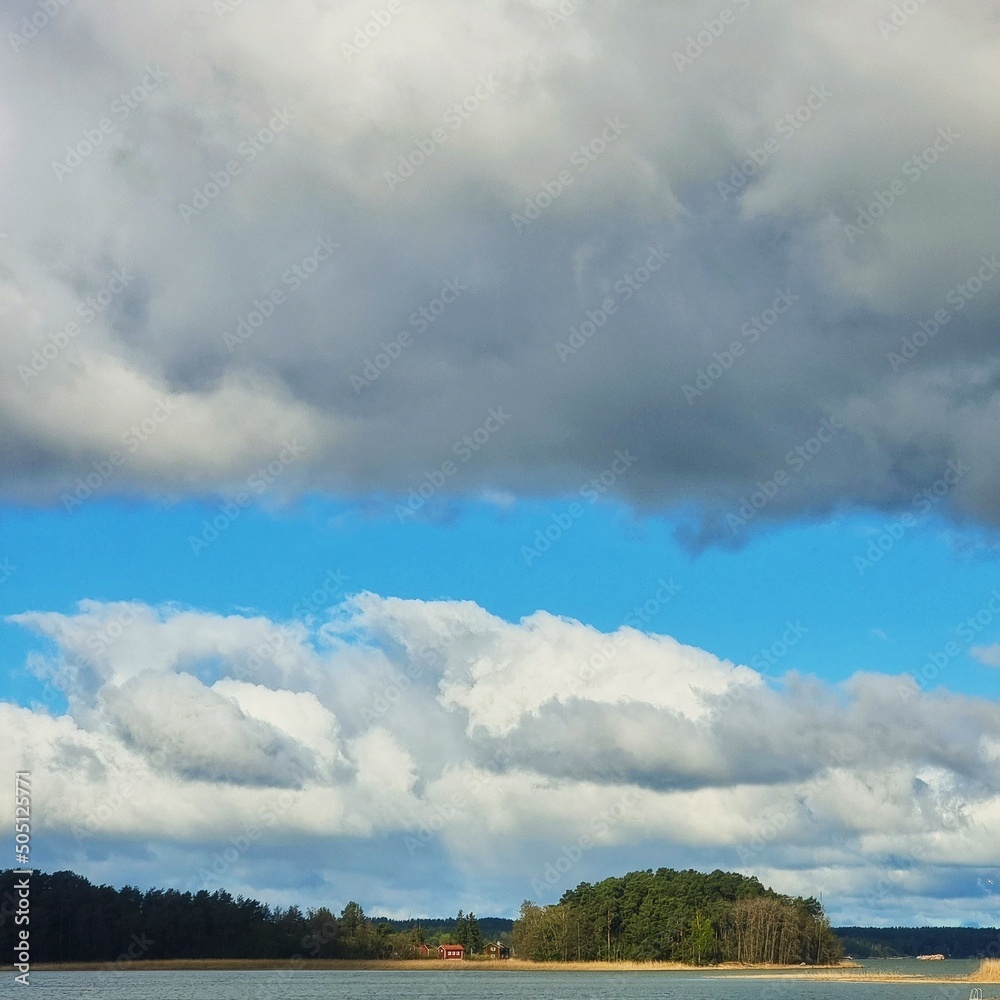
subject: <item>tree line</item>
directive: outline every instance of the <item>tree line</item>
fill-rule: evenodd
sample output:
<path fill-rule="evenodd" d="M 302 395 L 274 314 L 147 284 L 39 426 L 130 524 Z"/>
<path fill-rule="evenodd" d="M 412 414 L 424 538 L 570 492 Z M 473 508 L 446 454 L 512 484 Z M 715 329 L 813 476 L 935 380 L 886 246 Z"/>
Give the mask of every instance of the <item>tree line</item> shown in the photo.
<path fill-rule="evenodd" d="M 942 954 L 946 957 L 968 959 L 1000 956 L 1000 930 L 992 928 L 949 927 L 840 927 L 835 930 L 842 941 L 847 954 L 858 959 L 910 957 L 927 954 Z"/>
<path fill-rule="evenodd" d="M 544 907 L 525 900 L 513 929 L 512 942 L 517 956 L 542 961 L 599 960 L 662 960 L 704 965 L 727 961 L 776 964 L 826 964 L 838 961 L 843 951 L 817 899 L 784 896 L 764 887 L 756 878 L 717 870 L 709 874 L 663 868 L 630 873 L 593 884 L 583 883 L 564 893 L 559 903 Z"/>
<path fill-rule="evenodd" d="M 426 918 L 396 919 L 381 917 L 374 918 L 374 924 L 387 923 L 395 931 L 410 931 L 419 928 L 424 942 L 435 945 L 442 943 L 461 943 L 469 948 L 470 944 L 462 935 L 459 925 L 462 914 L 460 910 L 459 918 Z M 470 925 L 466 932 L 470 931 L 472 920 L 485 942 L 499 941 L 509 945 L 511 932 L 514 921 L 508 918 L 488 917 L 477 917 L 471 913 L 465 918 Z"/>
<path fill-rule="evenodd" d="M 123 959 L 173 959 L 418 958 L 422 943 L 434 950 L 439 943 L 462 943 L 470 955 L 481 952 L 485 941 L 502 940 L 520 957 L 541 960 L 673 960 L 705 965 L 721 961 L 825 964 L 845 953 L 859 959 L 941 953 L 954 958 L 996 957 L 1000 952 L 1000 930 L 956 927 L 831 928 L 816 899 L 781 896 L 751 877 L 718 871 L 708 874 L 659 868 L 577 886 L 551 907 L 525 901 L 517 922 L 460 912 L 456 918 L 402 921 L 368 917 L 358 902 L 347 903 L 338 916 L 325 907 L 303 911 L 296 907 L 274 907 L 221 890 L 192 892 L 97 885 L 72 872 L 35 873 L 31 880 L 31 952 L 35 962 L 114 962 Z M 0 870 L 0 954 L 12 955 L 15 942 L 16 874 Z"/>
<path fill-rule="evenodd" d="M 441 941 L 462 943 L 473 953 L 483 948 L 483 937 L 475 915 L 461 913 L 452 921 L 439 921 L 430 935 L 415 921 L 406 926 L 368 918 L 358 902 L 349 902 L 337 916 L 324 906 L 304 912 L 297 907 L 274 907 L 221 890 L 190 892 L 167 889 L 116 888 L 94 884 L 69 870 L 48 874 L 35 872 L 30 883 L 30 933 L 32 961 L 40 963 L 85 962 L 103 963 L 149 959 L 289 959 L 302 958 L 359 959 L 418 958 L 421 944 L 432 946 Z M 14 918 L 17 902 L 14 871 L 0 871 L 0 954 L 13 955 L 16 930 Z"/>

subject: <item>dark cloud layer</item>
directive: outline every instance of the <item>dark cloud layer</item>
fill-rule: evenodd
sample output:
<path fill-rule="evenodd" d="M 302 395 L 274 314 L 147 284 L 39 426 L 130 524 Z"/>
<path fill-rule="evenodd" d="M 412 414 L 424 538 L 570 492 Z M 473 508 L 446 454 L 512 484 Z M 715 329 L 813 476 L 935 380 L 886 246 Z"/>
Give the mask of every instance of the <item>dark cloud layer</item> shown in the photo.
<path fill-rule="evenodd" d="M 0 116 L 9 139 L 0 163 L 6 198 L 0 247 L 0 343 L 3 352 L 0 454 L 7 496 L 65 503 L 74 490 L 155 494 L 239 489 L 293 440 L 304 453 L 266 488 L 402 494 L 429 482 L 443 495 L 550 495 L 576 491 L 628 448 L 638 460 L 610 489 L 647 511 L 698 505 L 691 539 L 736 538 L 755 523 L 856 505 L 908 510 L 958 462 L 963 474 L 935 499 L 935 509 L 992 524 L 997 505 L 996 244 L 994 9 L 983 0 L 924 7 L 895 26 L 869 4 L 733 6 L 734 19 L 706 47 L 704 33 L 721 8 L 713 3 L 587 5 L 562 22 L 528 2 L 407 6 L 356 52 L 346 48 L 371 19 L 370 5 L 256 2 L 180 16 L 174 3 L 71 5 L 3 60 Z M 132 277 L 120 292 L 109 284 L 116 267 Z M 491 431 L 490 409 L 510 415 Z"/>

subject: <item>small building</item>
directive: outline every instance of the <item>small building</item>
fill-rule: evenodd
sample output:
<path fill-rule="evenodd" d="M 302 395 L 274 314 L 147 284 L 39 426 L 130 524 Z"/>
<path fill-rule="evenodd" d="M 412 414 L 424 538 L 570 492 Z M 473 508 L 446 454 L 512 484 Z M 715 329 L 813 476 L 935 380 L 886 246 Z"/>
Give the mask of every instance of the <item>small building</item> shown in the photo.
<path fill-rule="evenodd" d="M 422 957 L 429 957 L 431 949 L 426 943 L 421 943 L 417 949 L 417 953 Z"/>
<path fill-rule="evenodd" d="M 510 949 L 502 944 L 499 942 L 487 944 L 484 949 L 484 953 L 488 959 L 501 960 L 510 958 Z"/>
<path fill-rule="evenodd" d="M 464 960 L 464 947 L 460 944 L 441 944 L 438 949 L 440 959 L 448 960 Z"/>

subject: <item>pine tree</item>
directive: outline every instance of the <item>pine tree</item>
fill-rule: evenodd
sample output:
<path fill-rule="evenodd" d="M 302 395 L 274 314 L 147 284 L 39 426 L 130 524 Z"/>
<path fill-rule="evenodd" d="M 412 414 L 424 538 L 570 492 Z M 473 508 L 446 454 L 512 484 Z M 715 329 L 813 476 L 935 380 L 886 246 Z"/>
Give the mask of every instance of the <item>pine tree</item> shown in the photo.
<path fill-rule="evenodd" d="M 463 943 L 468 951 L 473 954 L 478 954 L 483 951 L 484 941 L 477 919 L 471 911 L 466 919 L 466 936 L 467 940 Z"/>
<path fill-rule="evenodd" d="M 467 951 L 470 950 L 469 939 L 469 931 L 468 922 L 462 910 L 459 910 L 456 920 L 455 937 L 455 942 L 462 945 Z"/>

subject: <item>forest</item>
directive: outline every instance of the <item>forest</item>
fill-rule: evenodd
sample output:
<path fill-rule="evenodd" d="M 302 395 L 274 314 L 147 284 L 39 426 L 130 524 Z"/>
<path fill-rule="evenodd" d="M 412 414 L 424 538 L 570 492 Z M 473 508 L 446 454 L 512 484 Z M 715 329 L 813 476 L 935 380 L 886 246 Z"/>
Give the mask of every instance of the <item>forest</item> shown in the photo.
<path fill-rule="evenodd" d="M 359 903 L 349 902 L 337 917 L 326 907 L 304 912 L 294 906 L 284 909 L 221 891 L 192 893 L 169 889 L 116 888 L 95 885 L 71 871 L 48 874 L 35 872 L 30 883 L 30 933 L 32 960 L 38 963 L 81 962 L 111 962 L 148 959 L 270 959 L 345 958 L 349 959 L 414 958 L 420 942 L 436 943 L 437 938 L 463 943 L 473 953 L 482 947 L 483 939 L 475 914 L 462 914 L 429 937 L 417 923 L 398 929 L 389 922 L 368 919 Z M 0 954 L 9 955 L 14 952 L 16 896 L 14 871 L 0 871 Z"/>
<path fill-rule="evenodd" d="M 859 959 L 941 953 L 960 959 L 1000 954 L 1000 931 L 988 928 L 830 928 L 817 900 L 778 895 L 752 877 L 719 871 L 709 874 L 660 868 L 578 885 L 550 907 L 524 901 L 518 921 L 460 913 L 454 918 L 411 920 L 370 919 L 357 902 L 349 902 L 337 916 L 325 907 L 309 910 L 274 907 L 220 890 L 194 892 L 95 885 L 73 872 L 35 873 L 31 879 L 31 940 L 33 962 L 111 962 L 150 959 L 200 959 L 417 958 L 420 943 L 461 942 L 471 956 L 479 952 L 485 942 L 499 940 L 511 945 L 518 957 L 543 961 L 657 959 L 705 965 L 721 961 L 822 964 L 836 960 L 842 952 Z M 0 871 L 0 955 L 13 953 L 16 900 L 14 871 Z"/>
<path fill-rule="evenodd" d="M 1000 930 L 993 928 L 950 927 L 842 927 L 835 930 L 843 943 L 846 954 L 858 959 L 908 957 L 927 954 L 942 954 L 950 958 L 983 958 L 1000 956 Z"/>
<path fill-rule="evenodd" d="M 471 913 L 464 917 L 460 911 L 458 917 L 442 918 L 408 919 L 404 920 L 376 917 L 373 921 L 376 927 L 383 923 L 387 924 L 396 932 L 419 932 L 422 942 L 432 945 L 449 942 L 461 943 L 474 953 L 479 950 L 476 946 L 480 937 L 486 942 L 499 941 L 509 946 L 513 920 L 507 918 L 487 917 L 477 917 Z"/>
<path fill-rule="evenodd" d="M 837 962 L 843 951 L 816 899 L 783 896 L 764 887 L 756 878 L 717 870 L 709 874 L 660 868 L 632 873 L 593 884 L 583 883 L 564 893 L 559 903 L 544 907 L 525 900 L 513 929 L 512 942 L 517 956 L 542 961 L 597 960 L 663 960 L 705 965 L 726 961 L 746 963 L 821 964 Z"/>

